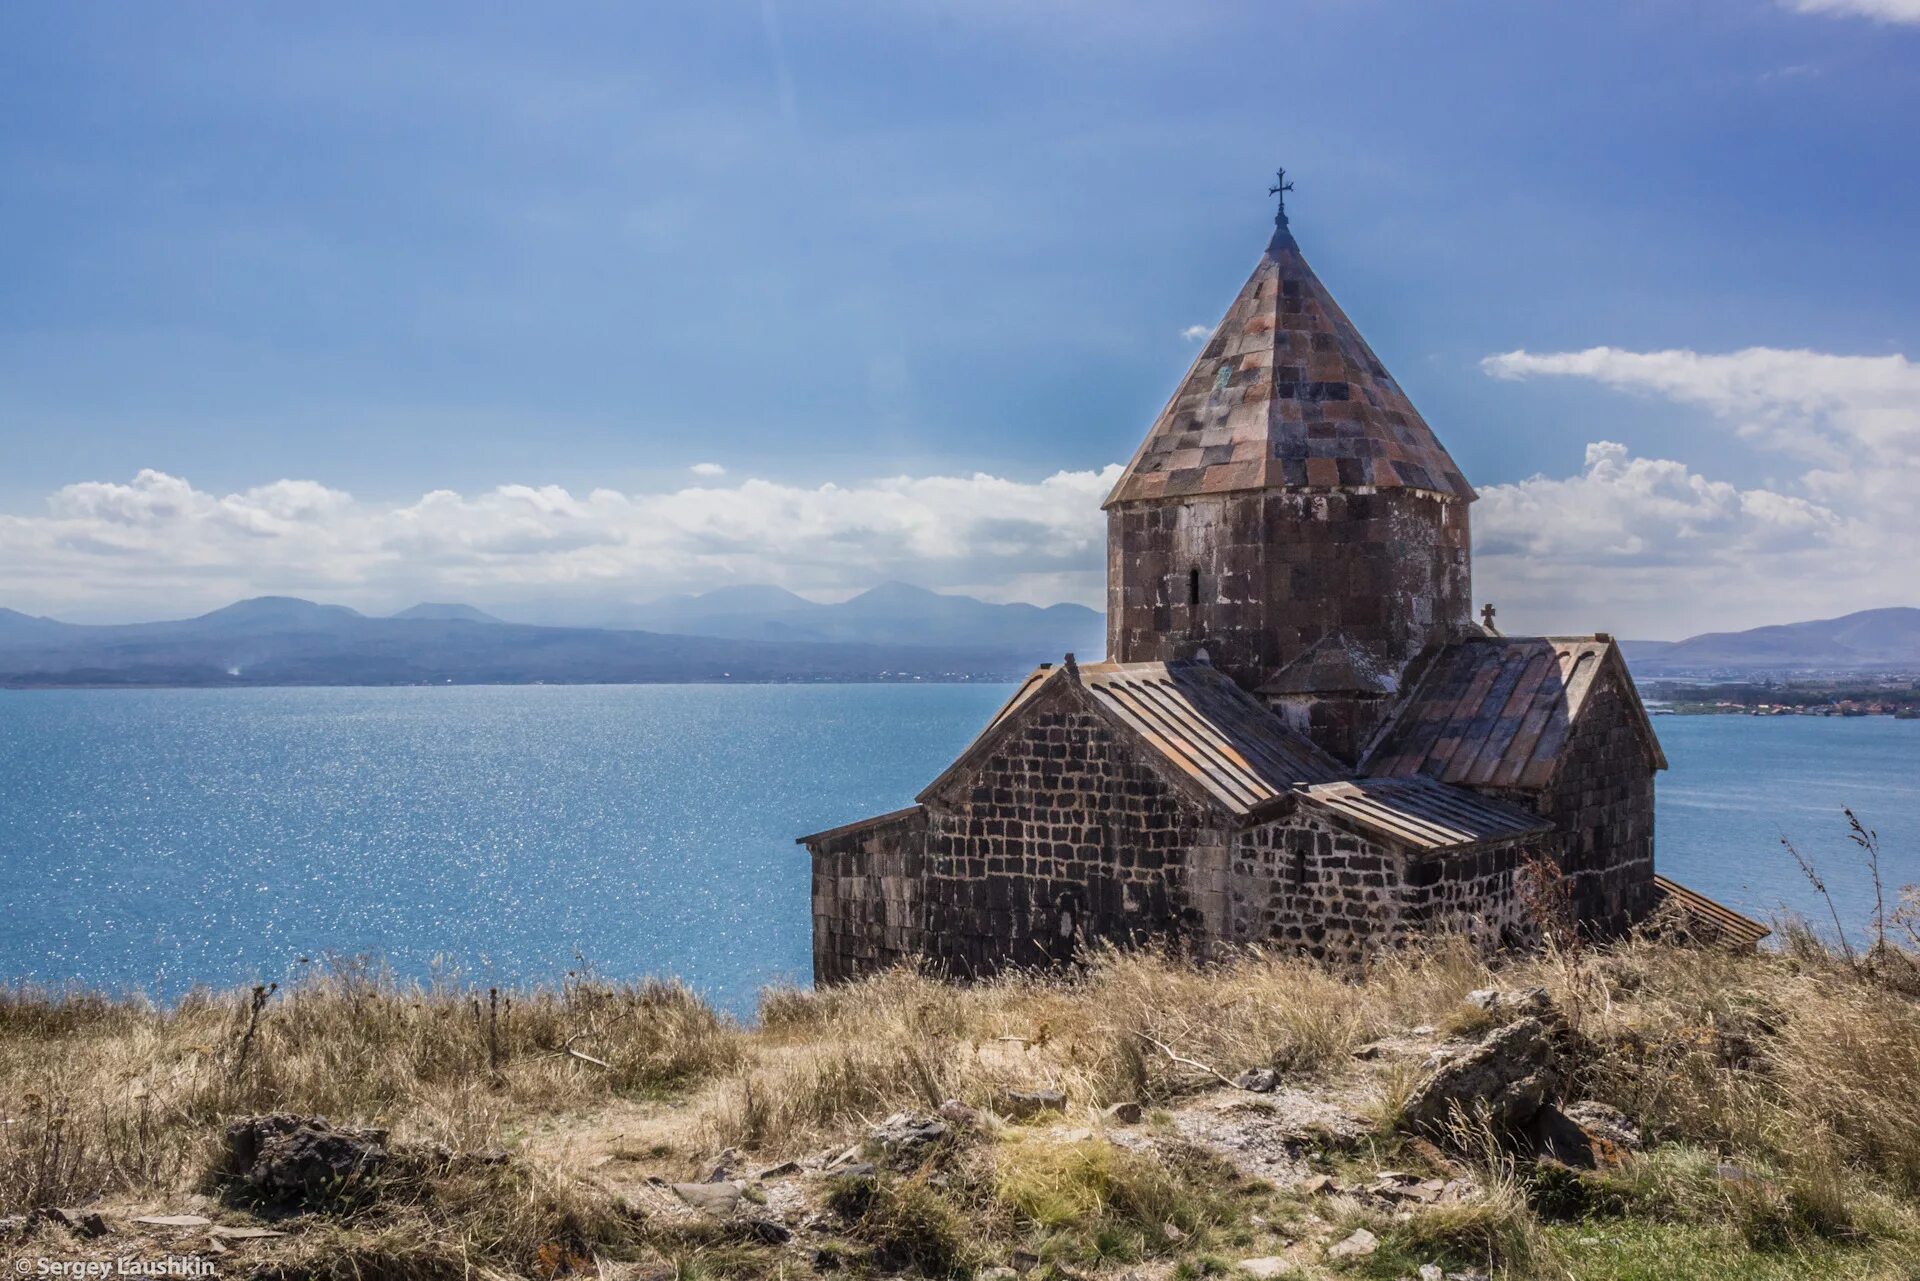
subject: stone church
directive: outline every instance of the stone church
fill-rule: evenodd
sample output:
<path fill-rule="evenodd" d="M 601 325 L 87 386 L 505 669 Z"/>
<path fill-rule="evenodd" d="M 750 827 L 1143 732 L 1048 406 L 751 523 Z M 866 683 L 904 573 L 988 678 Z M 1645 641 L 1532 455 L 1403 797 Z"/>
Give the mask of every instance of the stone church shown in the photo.
<path fill-rule="evenodd" d="M 1435 434 L 1303 258 L 1282 206 L 1264 255 L 1108 496 L 1108 660 L 1038 666 L 966 750 L 906 808 L 800 839 L 812 855 L 815 981 L 835 982 L 912 958 L 959 977 L 1064 962 L 1092 941 L 1275 945 L 1342 961 L 1434 928 L 1465 929 L 1492 943 L 1524 934 L 1531 911 L 1523 867 L 1557 866 L 1555 895 L 1591 935 L 1615 935 L 1648 913 L 1668 887 L 1654 876 L 1654 776 L 1666 761 L 1616 644 L 1609 635 L 1506 637 L 1471 618 L 1469 510 L 1477 495 Z"/>

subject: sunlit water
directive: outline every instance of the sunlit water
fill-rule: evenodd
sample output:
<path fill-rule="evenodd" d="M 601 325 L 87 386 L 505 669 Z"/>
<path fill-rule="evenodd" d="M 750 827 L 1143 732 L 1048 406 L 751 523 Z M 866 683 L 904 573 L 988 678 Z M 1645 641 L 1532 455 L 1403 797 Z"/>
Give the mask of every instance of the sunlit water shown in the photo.
<path fill-rule="evenodd" d="M 166 997 L 195 984 L 289 977 L 306 957 L 379 955 L 404 974 L 424 974 L 437 962 L 478 983 L 552 981 L 584 958 L 608 977 L 672 973 L 737 1009 L 765 982 L 807 979 L 810 923 L 807 859 L 794 836 L 902 805 L 953 758 L 1008 692 L 1003 686 L 689 686 L 0 692 L 0 978 L 140 988 Z M 1786 834 L 1820 863 L 1849 923 L 1863 921 L 1872 897 L 1838 809 L 1850 804 L 1881 833 L 1890 883 L 1920 879 L 1920 721 L 1660 717 L 1656 723 L 1673 766 L 1660 780 L 1660 869 L 1727 902 L 1762 914 L 1781 905 L 1826 914 L 1778 842 Z"/>

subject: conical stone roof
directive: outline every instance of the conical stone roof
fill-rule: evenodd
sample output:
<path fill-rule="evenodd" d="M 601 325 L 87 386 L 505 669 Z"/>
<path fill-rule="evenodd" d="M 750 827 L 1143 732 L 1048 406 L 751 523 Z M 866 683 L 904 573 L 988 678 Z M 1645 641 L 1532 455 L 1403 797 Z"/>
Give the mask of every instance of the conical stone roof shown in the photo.
<path fill-rule="evenodd" d="M 1476 495 L 1443 446 L 1307 264 L 1281 213 L 1271 242 L 1251 276 L 1104 504 L 1280 487 L 1301 489 L 1412 488 L 1470 502 Z"/>

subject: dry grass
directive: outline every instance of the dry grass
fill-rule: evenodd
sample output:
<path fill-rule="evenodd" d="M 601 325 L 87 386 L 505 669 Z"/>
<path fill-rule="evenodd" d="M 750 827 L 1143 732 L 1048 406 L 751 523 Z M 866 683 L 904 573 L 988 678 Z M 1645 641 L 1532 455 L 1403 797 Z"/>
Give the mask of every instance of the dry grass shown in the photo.
<path fill-rule="evenodd" d="M 225 1118 L 277 1110 L 324 1115 L 339 1123 L 388 1125 L 402 1139 L 429 1140 L 463 1152 L 495 1146 L 509 1125 L 617 1096 L 673 1089 L 732 1070 L 745 1056 L 745 1034 L 678 984 L 570 985 L 563 990 L 505 996 L 495 1007 L 486 993 L 423 989 L 349 967 L 272 994 L 253 1018 L 255 994 L 194 993 L 169 1010 L 143 1002 L 19 989 L 0 991 L 0 1091 L 9 1124 L 0 1127 L 0 1207 L 33 1208 L 181 1183 L 207 1166 Z"/>
<path fill-rule="evenodd" d="M 674 984 L 571 983 L 558 991 L 500 994 L 408 985 L 366 968 L 342 967 L 268 995 L 196 993 L 172 1007 L 26 989 L 0 993 L 0 1214 L 102 1198 L 152 1202 L 202 1186 L 225 1119 L 284 1110 L 391 1128 L 399 1141 L 432 1140 L 457 1153 L 516 1147 L 534 1130 L 562 1130 L 615 1105 L 667 1100 L 655 1129 L 630 1141 L 689 1161 L 729 1145 L 781 1157 L 847 1144 L 880 1115 L 954 1098 L 991 1109 L 1007 1089 L 1061 1088 L 1074 1114 L 1122 1100 L 1164 1106 L 1251 1066 L 1274 1066 L 1296 1085 L 1358 1072 L 1350 1053 L 1362 1043 L 1421 1024 L 1456 1025 L 1465 991 L 1494 982 L 1548 986 L 1578 1031 L 1578 1093 L 1616 1105 L 1647 1127 L 1657 1146 L 1608 1174 L 1585 1177 L 1550 1205 L 1493 1146 L 1476 1153 L 1483 1199 L 1379 1225 L 1392 1260 L 1440 1256 L 1517 1276 L 1566 1275 L 1552 1215 L 1569 1211 L 1657 1225 L 1713 1224 L 1745 1250 L 1874 1249 L 1908 1259 L 1920 1232 L 1920 1000 L 1797 933 L 1783 953 L 1744 957 L 1647 941 L 1491 963 L 1450 942 L 1383 960 L 1357 982 L 1286 955 L 1252 952 L 1207 968 L 1152 954 L 1105 954 L 1074 976 L 1019 976 L 963 989 L 903 970 L 825 992 L 769 991 L 753 1027 L 738 1026 Z M 875 1264 L 956 1276 L 1020 1242 L 1097 1260 L 1190 1251 L 1233 1220 L 1218 1179 L 1095 1140 L 1050 1142 L 1020 1130 L 982 1140 L 945 1173 L 881 1180 L 846 1217 L 848 1239 Z M 281 1261 L 325 1275 L 549 1274 L 595 1256 L 664 1259 L 687 1275 L 753 1275 L 765 1247 L 652 1223 L 568 1171 L 519 1161 L 422 1182 L 370 1215 L 306 1240 Z M 1411 1082 L 1385 1063 L 1370 1068 L 1384 1119 Z"/>

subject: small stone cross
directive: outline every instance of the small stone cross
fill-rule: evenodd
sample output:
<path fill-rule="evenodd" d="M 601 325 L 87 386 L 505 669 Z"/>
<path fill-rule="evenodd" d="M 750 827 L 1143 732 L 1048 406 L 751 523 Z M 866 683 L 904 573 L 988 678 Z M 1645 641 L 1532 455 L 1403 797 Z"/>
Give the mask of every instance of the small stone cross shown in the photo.
<path fill-rule="evenodd" d="M 1494 605 L 1490 602 L 1484 605 L 1482 611 L 1482 622 L 1485 629 L 1490 633 L 1495 635 L 1499 634 L 1494 624 L 1496 612 Z"/>

